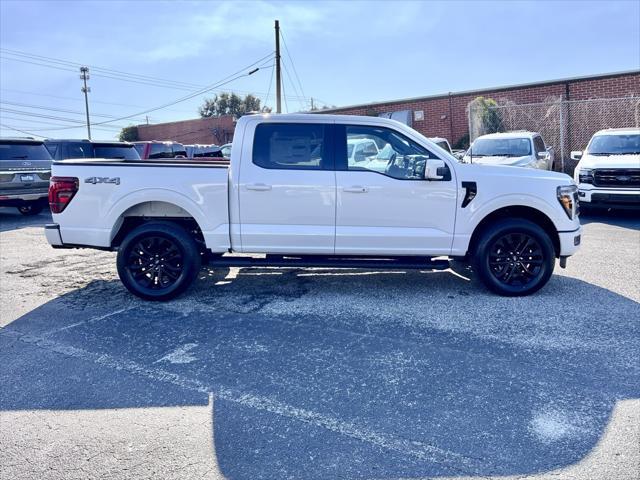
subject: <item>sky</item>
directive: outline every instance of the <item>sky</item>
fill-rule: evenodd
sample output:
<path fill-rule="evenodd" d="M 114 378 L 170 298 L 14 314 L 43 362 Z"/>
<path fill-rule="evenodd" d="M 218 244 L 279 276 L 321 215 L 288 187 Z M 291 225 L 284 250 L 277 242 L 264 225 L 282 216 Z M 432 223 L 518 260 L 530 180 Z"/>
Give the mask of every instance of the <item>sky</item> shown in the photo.
<path fill-rule="evenodd" d="M 93 139 L 115 139 L 122 126 L 197 118 L 202 99 L 224 91 L 256 94 L 266 106 L 275 107 L 274 59 L 274 19 L 281 20 L 285 113 L 309 109 L 311 98 L 317 106 L 341 106 L 595 74 L 640 69 L 640 1 L 451 1 L 447 2 L 393 1 L 184 2 L 142 1 L 58 1 L 0 0 L 0 136 L 25 135 L 17 130 L 44 137 L 86 138 L 84 99 L 78 66 L 90 66 L 89 101 Z"/>

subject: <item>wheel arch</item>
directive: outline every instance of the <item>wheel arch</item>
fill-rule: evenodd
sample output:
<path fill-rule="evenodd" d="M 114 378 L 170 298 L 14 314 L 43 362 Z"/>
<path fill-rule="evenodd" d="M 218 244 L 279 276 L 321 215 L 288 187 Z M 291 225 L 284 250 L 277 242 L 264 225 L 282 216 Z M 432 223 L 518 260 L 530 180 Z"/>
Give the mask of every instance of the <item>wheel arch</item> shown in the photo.
<path fill-rule="evenodd" d="M 110 246 L 115 247 L 119 245 L 127 234 L 138 226 L 151 221 L 158 221 L 179 224 L 188 231 L 194 233 L 198 239 L 203 241 L 202 233 L 208 226 L 205 218 L 198 214 L 198 209 L 194 207 L 188 199 L 166 198 L 155 196 L 150 201 L 149 196 L 145 198 L 137 198 L 124 202 L 120 202 L 117 207 L 112 209 L 108 216 L 113 219 L 109 222 L 113 225 L 110 235 Z"/>
<path fill-rule="evenodd" d="M 520 218 L 528 220 L 540 226 L 549 236 L 553 245 L 556 258 L 560 256 L 560 238 L 556 227 L 550 217 L 540 210 L 533 207 L 522 205 L 512 205 L 499 208 L 484 216 L 482 220 L 477 224 L 472 234 L 470 239 L 467 253 L 472 255 L 475 250 L 476 246 L 484 231 L 491 225 L 497 221 L 506 218 Z"/>

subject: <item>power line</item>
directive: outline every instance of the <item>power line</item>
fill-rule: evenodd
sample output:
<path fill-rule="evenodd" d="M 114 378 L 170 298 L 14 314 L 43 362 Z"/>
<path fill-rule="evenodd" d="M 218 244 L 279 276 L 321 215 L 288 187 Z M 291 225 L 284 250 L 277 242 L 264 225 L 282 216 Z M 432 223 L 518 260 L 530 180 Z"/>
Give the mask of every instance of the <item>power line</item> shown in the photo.
<path fill-rule="evenodd" d="M 11 126 L 1 123 L 0 122 L 0 127 L 1 127 L 15 131 L 26 134 L 30 136 L 33 136 L 42 138 L 46 138 L 46 137 L 29 132 L 15 128 Z"/>
<path fill-rule="evenodd" d="M 294 81 L 287 67 L 286 62 L 283 61 L 282 64 L 284 68 L 285 72 L 285 73 L 291 84 L 294 90 L 294 93 L 298 94 L 298 91 Z M 305 110 L 305 103 L 301 100 L 299 100 L 299 105 L 301 106 L 301 110 Z"/>
<path fill-rule="evenodd" d="M 40 105 L 27 104 L 23 103 L 6 101 L 0 100 L 0 104 L 22 107 L 36 109 L 58 112 L 65 113 L 69 113 L 73 114 L 84 115 L 84 112 L 73 110 L 49 107 Z M 92 116 L 96 117 L 109 118 L 118 118 L 113 115 L 96 113 L 92 113 Z M 144 117 L 140 117 L 142 122 Z"/>
<path fill-rule="evenodd" d="M 5 88 L 0 88 L 0 91 L 16 93 L 24 95 L 29 95 L 47 97 L 68 100 L 78 101 L 80 98 L 73 97 L 61 96 L 36 92 L 25 91 Z M 131 108 L 148 108 L 148 107 L 139 105 L 131 104 L 126 104 L 93 100 L 92 102 L 106 105 L 110 105 L 126 107 Z M 166 110 L 178 113 L 194 113 L 186 110 L 179 110 L 171 109 L 173 110 Z M 93 114 L 95 116 L 97 115 Z"/>
<path fill-rule="evenodd" d="M 28 112 L 2 107 L 4 108 L 0 108 L 0 112 L 4 112 L 31 117 L 42 118 L 52 120 L 56 120 L 71 123 L 82 125 L 86 123 L 77 119 L 73 119 L 65 117 L 61 117 L 47 114 L 41 114 L 33 112 Z M 119 129 L 125 127 L 112 125 L 107 125 L 107 127 L 112 128 Z"/>
<path fill-rule="evenodd" d="M 272 75 L 270 75 L 269 88 L 268 86 L 267 94 L 264 100 L 264 105 L 266 108 L 267 104 L 268 98 L 271 91 L 273 80 L 273 79 L 275 72 L 272 72 Z M 275 66 L 275 58 L 274 60 L 274 65 L 272 68 L 276 67 Z"/>
<path fill-rule="evenodd" d="M 289 113 L 288 103 L 287 102 L 286 95 L 284 95 L 285 91 L 285 84 L 284 77 L 283 75 L 282 84 L 282 89 L 286 112 Z"/>
<path fill-rule="evenodd" d="M 145 85 L 182 90 L 191 91 L 195 88 L 206 88 L 205 86 L 185 82 L 163 79 L 156 77 L 131 73 L 100 67 L 87 65 L 94 70 L 93 76 L 130 82 Z M 15 50 L 0 48 L 0 52 L 10 55 L 18 56 L 19 58 L 8 57 L 0 55 L 0 59 L 15 61 L 64 71 L 75 72 L 78 66 L 84 65 L 77 62 L 23 52 Z M 235 92 L 239 94 L 255 93 L 253 92 L 237 90 Z M 259 95 L 263 95 L 265 92 L 254 92 Z M 95 73 L 96 70 L 104 73 Z"/>
<path fill-rule="evenodd" d="M 300 87 L 300 92 L 305 100 L 306 102 L 306 95 L 304 94 L 304 90 L 296 69 L 295 65 L 291 56 L 285 39 L 281 29 L 280 30 L 280 35 L 283 41 L 283 44 L 288 57 L 293 69 L 296 78 Z"/>
<path fill-rule="evenodd" d="M 269 53 L 269 54 L 228 76 L 216 83 L 210 85 L 205 88 L 166 104 L 130 115 L 111 120 L 95 123 L 95 125 L 99 125 L 115 121 L 133 118 L 134 117 L 155 111 L 180 103 L 218 88 L 240 78 L 251 75 L 260 69 L 260 66 L 248 73 L 240 74 L 240 72 L 245 71 L 252 67 L 253 67 L 266 59 L 270 60 L 274 53 Z"/>
<path fill-rule="evenodd" d="M 70 71 L 74 71 L 81 66 L 87 66 L 94 70 L 113 76 L 125 77 L 137 80 L 153 82 L 182 87 L 185 89 L 194 89 L 201 88 L 203 86 L 187 82 L 166 79 L 145 75 L 138 74 L 92 65 L 87 65 L 72 61 L 14 50 L 4 48 L 0 48 L 0 51 L 6 55 L 10 55 L 41 62 L 46 62 L 59 65 L 66 67 L 71 67 Z M 5 58 L 17 61 L 21 61 L 14 58 L 6 57 Z"/>

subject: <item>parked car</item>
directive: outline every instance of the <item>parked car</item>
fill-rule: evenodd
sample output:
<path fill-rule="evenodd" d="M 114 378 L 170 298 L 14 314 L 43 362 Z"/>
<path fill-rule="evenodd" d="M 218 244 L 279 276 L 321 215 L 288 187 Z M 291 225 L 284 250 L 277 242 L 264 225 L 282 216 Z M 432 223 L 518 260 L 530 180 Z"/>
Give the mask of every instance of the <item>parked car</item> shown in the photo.
<path fill-rule="evenodd" d="M 66 139 L 46 139 L 44 144 L 54 160 L 60 160 L 72 158 L 100 158 L 115 159 L 140 160 L 140 157 L 132 143 L 112 141 L 98 141 Z"/>
<path fill-rule="evenodd" d="M 369 161 L 377 157 L 379 153 L 378 146 L 374 140 L 370 138 L 354 138 L 347 141 L 347 156 L 349 160 L 356 163 Z"/>
<path fill-rule="evenodd" d="M 483 135 L 475 139 L 462 160 L 467 163 L 472 163 L 524 167 L 548 170 L 554 170 L 555 154 L 553 148 L 547 146 L 539 133 L 524 131 L 497 133 Z"/>
<path fill-rule="evenodd" d="M 35 215 L 41 212 L 47 205 L 47 199 L 52 159 L 42 141 L 29 138 L 0 138 L 0 207 L 15 207 L 24 215 Z"/>
<path fill-rule="evenodd" d="M 212 158 L 219 159 L 223 158 L 221 147 L 214 145 L 210 145 L 196 144 L 194 145 L 185 145 L 185 149 L 187 153 L 187 158 Z"/>
<path fill-rule="evenodd" d="M 330 115 L 293 114 L 289 115 L 247 115 L 238 119 L 230 166 L 196 162 L 144 162 L 140 168 L 127 168 L 120 162 L 103 160 L 88 165 L 65 161 L 54 162 L 50 193 L 54 223 L 44 229 L 49 243 L 58 248 L 84 247 L 117 250 L 117 270 L 124 285 L 134 294 L 146 299 L 167 300 L 184 291 L 197 278 L 203 258 L 213 267 L 246 266 L 425 269 L 448 269 L 449 263 L 440 256 L 472 260 L 477 275 L 491 291 L 510 296 L 532 294 L 548 282 L 558 257 L 562 268 L 580 244 L 581 228 L 577 213 L 577 187 L 571 177 L 561 173 L 496 166 L 462 164 L 410 127 L 385 118 Z M 384 172 L 363 170 L 362 162 L 347 154 L 351 140 L 369 138 L 394 149 L 393 161 Z M 234 252 L 250 255 L 222 255 Z"/>
<path fill-rule="evenodd" d="M 429 137 L 428 139 L 449 153 L 452 154 L 452 150 L 450 145 L 447 139 L 446 138 L 438 137 Z"/>
<path fill-rule="evenodd" d="M 225 144 L 220 147 L 223 157 L 227 159 L 230 159 L 231 155 L 231 150 L 232 144 L 230 143 L 226 144 Z"/>
<path fill-rule="evenodd" d="M 640 209 L 640 128 L 604 129 L 594 134 L 585 150 L 571 152 L 571 159 L 579 161 L 574 172 L 574 177 L 579 189 L 579 198 L 582 206 L 595 206 Z"/>
<path fill-rule="evenodd" d="M 173 159 L 178 158 L 187 159 L 187 153 L 183 144 L 171 141 L 140 141 L 138 142 L 132 142 L 139 155 L 142 160 L 157 159 Z"/>

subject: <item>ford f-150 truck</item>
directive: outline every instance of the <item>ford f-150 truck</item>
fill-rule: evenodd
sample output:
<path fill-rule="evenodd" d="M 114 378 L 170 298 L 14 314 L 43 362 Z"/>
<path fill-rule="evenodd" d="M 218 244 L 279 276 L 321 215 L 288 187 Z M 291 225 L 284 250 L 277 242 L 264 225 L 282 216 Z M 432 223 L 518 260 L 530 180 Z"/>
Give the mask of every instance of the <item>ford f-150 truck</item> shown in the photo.
<path fill-rule="evenodd" d="M 253 266 L 421 269 L 447 269 L 449 257 L 470 261 L 478 277 L 495 293 L 512 296 L 531 294 L 548 282 L 558 257 L 561 267 L 578 248 L 581 236 L 576 185 L 568 175 L 540 170 L 458 163 L 454 157 L 411 128 L 393 120 L 371 117 L 295 114 L 291 115 L 244 115 L 237 123 L 229 166 L 168 159 L 153 161 L 101 160 L 89 159 L 54 162 L 49 197 L 54 223 L 46 226 L 45 234 L 50 244 L 61 249 L 83 247 L 117 250 L 117 269 L 122 282 L 133 293 L 146 299 L 165 300 L 180 294 L 194 281 L 204 260 L 215 266 Z M 356 139 L 372 140 L 386 158 L 358 161 L 348 155 L 348 147 Z"/>

